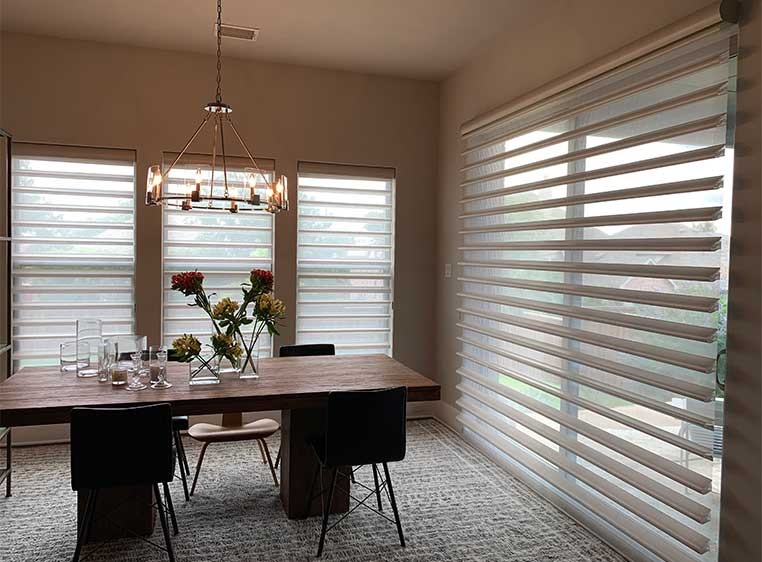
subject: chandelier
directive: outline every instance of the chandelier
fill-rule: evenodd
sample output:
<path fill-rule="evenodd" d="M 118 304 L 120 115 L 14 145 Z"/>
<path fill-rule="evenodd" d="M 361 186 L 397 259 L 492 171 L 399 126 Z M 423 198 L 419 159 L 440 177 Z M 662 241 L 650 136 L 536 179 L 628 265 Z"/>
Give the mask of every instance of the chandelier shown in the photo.
<path fill-rule="evenodd" d="M 200 124 L 166 170 L 159 163 L 149 167 L 146 188 L 146 204 L 153 206 L 159 205 L 177 207 L 186 211 L 196 208 L 203 209 L 225 210 L 234 213 L 241 211 L 263 211 L 274 213 L 289 209 L 287 178 L 283 175 L 276 181 L 270 180 L 262 171 L 235 126 L 231 118 L 232 108 L 222 100 L 221 77 L 222 0 L 217 0 L 217 17 L 216 24 L 217 52 L 216 99 L 203 107 L 205 114 Z M 206 167 L 197 166 L 194 178 L 185 179 L 181 188 L 170 190 L 169 174 L 181 160 L 188 149 L 209 122 L 213 123 L 211 162 L 211 173 L 206 181 L 205 175 Z M 244 179 L 240 182 L 240 173 L 236 172 L 237 182 L 230 181 L 225 141 L 225 127 L 231 130 L 252 165 L 244 169 Z M 255 189 L 260 178 L 265 187 L 265 197 L 261 197 Z M 215 173 L 222 171 L 222 182 L 215 185 Z"/>

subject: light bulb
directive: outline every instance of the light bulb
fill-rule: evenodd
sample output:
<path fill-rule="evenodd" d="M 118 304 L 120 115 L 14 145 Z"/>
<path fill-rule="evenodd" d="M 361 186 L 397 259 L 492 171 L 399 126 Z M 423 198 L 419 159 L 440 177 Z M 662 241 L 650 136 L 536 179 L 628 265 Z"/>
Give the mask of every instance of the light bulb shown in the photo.
<path fill-rule="evenodd" d="M 202 181 L 202 173 L 200 168 L 197 168 L 196 171 L 196 180 L 195 180 L 197 185 L 200 185 Z"/>
<path fill-rule="evenodd" d="M 249 187 L 253 189 L 255 188 L 256 184 L 256 177 L 253 175 L 255 174 L 249 174 L 248 179 Z"/>

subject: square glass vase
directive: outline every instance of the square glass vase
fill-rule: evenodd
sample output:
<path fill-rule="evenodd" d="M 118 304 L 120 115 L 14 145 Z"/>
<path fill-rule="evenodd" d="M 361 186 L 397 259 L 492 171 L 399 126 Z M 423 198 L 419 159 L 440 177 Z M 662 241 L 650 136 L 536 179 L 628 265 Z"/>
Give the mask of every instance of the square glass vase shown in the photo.
<path fill-rule="evenodd" d="M 214 357 L 193 358 L 188 364 L 189 368 L 189 385 L 207 385 L 220 383 L 220 371 L 218 358 Z"/>

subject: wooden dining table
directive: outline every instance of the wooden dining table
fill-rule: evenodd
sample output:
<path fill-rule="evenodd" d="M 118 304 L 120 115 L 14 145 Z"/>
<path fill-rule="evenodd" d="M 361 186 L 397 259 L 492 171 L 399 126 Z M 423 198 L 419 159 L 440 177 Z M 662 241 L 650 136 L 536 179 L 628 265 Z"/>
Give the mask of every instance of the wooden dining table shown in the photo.
<path fill-rule="evenodd" d="M 72 373 L 61 373 L 58 367 L 25 367 L 0 384 L 0 426 L 11 427 L 65 423 L 69 422 L 71 410 L 77 407 L 125 407 L 170 402 L 174 415 L 201 415 L 231 412 L 253 412 L 281 410 L 281 435 L 280 496 L 286 515 L 293 520 L 320 512 L 319 499 L 305 510 L 310 483 L 317 466 L 315 456 L 307 444 L 306 437 L 320 431 L 323 424 L 325 403 L 331 391 L 366 390 L 405 386 L 409 402 L 439 400 L 440 385 L 386 355 L 345 355 L 335 356 L 268 358 L 259 360 L 259 379 L 240 379 L 234 374 L 223 374 L 221 384 L 190 386 L 188 364 L 170 362 L 167 371 L 172 388 L 160 390 L 148 389 L 135 392 L 90 378 L 78 378 Z M 331 508 L 335 512 L 348 511 L 350 498 L 337 496 Z M 150 528 L 154 527 L 152 511 L 149 507 L 141 516 L 150 517 Z M 342 485 L 349 488 L 350 482 L 345 480 Z"/>

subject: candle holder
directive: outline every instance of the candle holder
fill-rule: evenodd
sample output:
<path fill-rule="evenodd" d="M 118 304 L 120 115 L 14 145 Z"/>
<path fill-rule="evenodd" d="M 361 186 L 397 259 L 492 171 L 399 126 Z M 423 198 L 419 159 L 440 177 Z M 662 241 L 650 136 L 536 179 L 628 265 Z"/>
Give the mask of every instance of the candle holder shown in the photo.
<path fill-rule="evenodd" d="M 152 382 L 151 387 L 155 389 L 164 389 L 171 388 L 173 385 L 166 380 L 167 373 L 166 370 L 168 354 L 168 349 L 164 346 L 160 346 L 155 353 L 155 361 L 154 359 L 153 348 L 151 348 L 151 365 L 150 369 Z M 154 372 L 156 376 L 156 380 L 154 382 Z"/>

